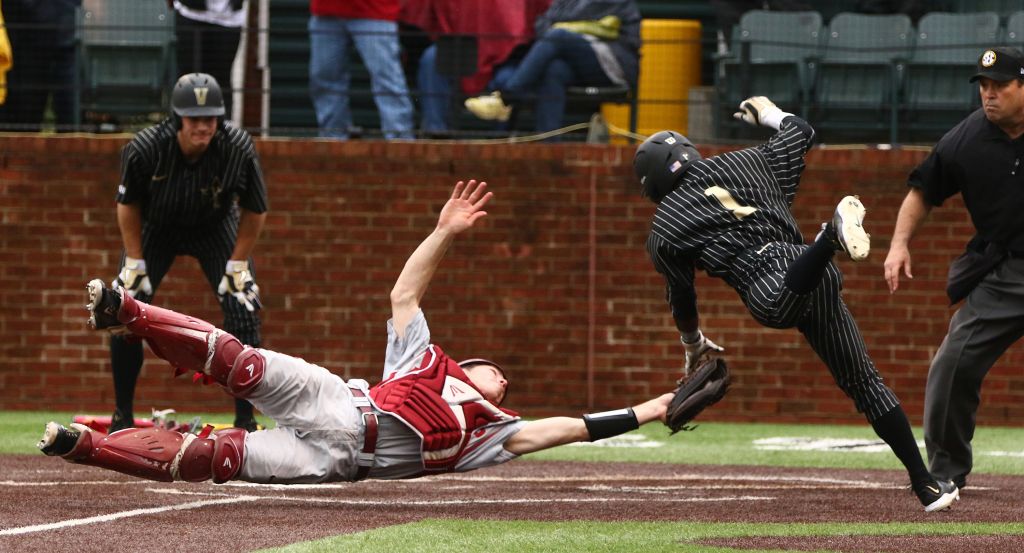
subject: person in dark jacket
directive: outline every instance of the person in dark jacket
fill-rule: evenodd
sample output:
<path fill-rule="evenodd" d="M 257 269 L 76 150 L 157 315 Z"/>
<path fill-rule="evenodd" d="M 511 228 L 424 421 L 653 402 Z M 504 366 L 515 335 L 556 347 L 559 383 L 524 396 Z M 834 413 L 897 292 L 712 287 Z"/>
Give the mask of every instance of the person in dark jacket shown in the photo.
<path fill-rule="evenodd" d="M 641 16 L 635 0 L 555 0 L 546 12 L 535 21 L 537 39 L 519 64 L 503 83 L 499 83 L 491 94 L 467 99 L 464 105 L 476 116 L 485 120 L 508 121 L 514 104 L 526 101 L 535 102 L 536 131 L 545 132 L 561 127 L 566 105 L 566 89 L 570 86 L 596 86 L 627 85 L 634 90 L 638 83 Z"/>

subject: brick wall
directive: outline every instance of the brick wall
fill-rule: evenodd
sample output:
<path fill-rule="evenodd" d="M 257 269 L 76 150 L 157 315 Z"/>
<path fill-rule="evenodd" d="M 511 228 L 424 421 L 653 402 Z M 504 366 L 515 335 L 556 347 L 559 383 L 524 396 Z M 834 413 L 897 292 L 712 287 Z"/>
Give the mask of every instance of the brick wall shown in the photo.
<path fill-rule="evenodd" d="M 423 302 L 436 342 L 455 357 L 489 356 L 509 367 L 514 382 L 509 406 L 536 415 L 614 408 L 671 388 L 682 362 L 682 350 L 665 306 L 661 281 L 645 256 L 643 244 L 653 205 L 638 197 L 631 173 L 632 148 L 573 145 L 493 145 L 265 140 L 258 144 L 270 191 L 271 213 L 255 259 L 265 305 L 264 346 L 303 357 L 346 377 L 377 378 L 382 365 L 389 290 L 405 259 L 433 226 L 437 211 L 457 178 L 488 179 L 496 195 L 482 226 L 457 240 Z M 53 137 L 3 136 L 0 147 L 0 409 L 65 409 L 106 414 L 113 404 L 106 336 L 85 331 L 84 285 L 91 277 L 113 278 L 121 249 L 112 200 L 119 174 L 119 149 L 128 137 Z M 812 154 L 794 210 L 809 238 L 843 195 L 858 192 L 867 205 L 875 252 L 864 264 L 839 261 L 847 279 L 845 295 L 883 375 L 904 402 L 913 421 L 919 423 L 927 368 L 952 313 L 943 296 L 946 265 L 972 233 L 959 199 L 935 211 L 913 244 L 915 280 L 891 296 L 882 278 L 882 264 L 908 172 L 926 153 L 912 150 L 817 149 Z M 862 420 L 797 332 L 758 327 L 729 288 L 702 276 L 699 281 L 704 331 L 725 347 L 736 380 L 730 395 L 706 417 L 722 420 L 822 421 L 856 423 Z M 170 378 L 170 369 L 148 354 L 136 397 L 137 412 L 144 415 L 150 407 L 230 411 L 230 400 L 217 389 Z M 987 377 L 979 419 L 983 424 L 1018 425 L 1024 418 L 1024 352 L 1016 344 Z M 181 258 L 162 285 L 157 303 L 220 323 L 220 312 L 193 259 Z"/>

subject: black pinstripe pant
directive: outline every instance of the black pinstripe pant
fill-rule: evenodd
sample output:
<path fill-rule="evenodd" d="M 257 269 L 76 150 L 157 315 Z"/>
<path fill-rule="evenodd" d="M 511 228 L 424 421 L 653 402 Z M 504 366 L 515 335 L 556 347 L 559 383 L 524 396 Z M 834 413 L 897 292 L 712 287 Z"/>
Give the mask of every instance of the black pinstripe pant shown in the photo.
<path fill-rule="evenodd" d="M 868 353 L 862 336 L 840 293 L 842 286 L 842 276 L 833 261 L 828 264 L 820 285 L 808 294 L 795 294 L 783 284 L 788 266 L 809 246 L 783 243 L 771 243 L 758 252 L 760 270 L 752 273 L 759 276 L 739 293 L 751 313 L 758 322 L 770 328 L 797 328 L 829 369 L 836 383 L 854 402 L 856 408 L 872 422 L 889 412 L 900 403 L 895 395 L 884 383 Z"/>
<path fill-rule="evenodd" d="M 237 239 L 237 220 L 229 216 L 219 226 L 212 228 L 180 230 L 165 230 L 146 228 L 143 232 L 143 256 L 154 294 L 178 255 L 187 255 L 196 258 L 212 290 L 215 294 Z M 124 415 L 132 414 L 135 385 L 143 364 L 143 343 L 136 338 L 113 336 L 110 345 L 116 407 Z M 261 344 L 260 331 L 261 322 L 256 312 L 251 312 L 229 295 L 220 303 L 224 318 L 222 329 L 237 337 L 243 344 L 258 348 Z M 252 406 L 243 400 L 235 400 L 236 419 L 245 420 L 252 417 Z M 140 292 L 136 297 L 142 301 L 151 303 L 152 297 Z M 255 279 L 255 268 L 250 258 L 250 268 Z"/>

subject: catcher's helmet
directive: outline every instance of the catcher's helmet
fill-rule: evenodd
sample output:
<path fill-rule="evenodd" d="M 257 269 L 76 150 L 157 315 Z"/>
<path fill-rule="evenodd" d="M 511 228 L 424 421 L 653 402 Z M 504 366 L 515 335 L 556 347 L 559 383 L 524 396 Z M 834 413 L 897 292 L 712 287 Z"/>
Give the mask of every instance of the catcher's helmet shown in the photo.
<path fill-rule="evenodd" d="M 192 73 L 183 75 L 179 78 L 172 92 L 171 105 L 173 113 L 179 117 L 223 117 L 225 113 L 223 94 L 219 85 L 213 76 L 203 73 Z"/>
<path fill-rule="evenodd" d="M 641 194 L 659 204 L 663 197 L 673 191 L 689 166 L 702 157 L 688 138 L 674 131 L 667 130 L 655 133 L 638 146 L 634 159 L 634 170 L 641 183 Z"/>

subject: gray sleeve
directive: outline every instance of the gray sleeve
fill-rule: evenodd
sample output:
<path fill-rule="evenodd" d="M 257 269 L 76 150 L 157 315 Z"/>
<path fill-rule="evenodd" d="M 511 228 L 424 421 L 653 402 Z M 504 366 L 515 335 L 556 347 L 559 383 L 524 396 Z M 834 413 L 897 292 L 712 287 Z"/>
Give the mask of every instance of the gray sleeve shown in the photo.
<path fill-rule="evenodd" d="M 515 459 L 518 455 L 510 452 L 504 448 L 504 443 L 514 435 L 524 428 L 527 422 L 517 419 L 516 420 L 504 423 L 494 424 L 475 430 L 466 446 L 465 452 L 455 468 L 454 472 L 463 472 L 496 465 Z"/>
<path fill-rule="evenodd" d="M 383 379 L 387 379 L 396 373 L 403 373 L 418 367 L 430 343 L 430 335 L 429 328 L 422 310 L 418 310 L 406 327 L 404 338 L 399 337 L 394 328 L 392 318 L 387 321 L 388 340 L 386 349 Z"/>

